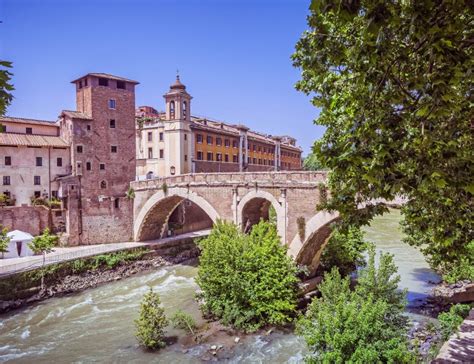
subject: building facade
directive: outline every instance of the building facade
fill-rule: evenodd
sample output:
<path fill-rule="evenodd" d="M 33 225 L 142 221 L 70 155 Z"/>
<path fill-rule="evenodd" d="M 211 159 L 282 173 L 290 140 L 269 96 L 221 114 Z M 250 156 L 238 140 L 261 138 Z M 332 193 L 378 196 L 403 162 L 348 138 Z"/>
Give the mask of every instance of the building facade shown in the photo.
<path fill-rule="evenodd" d="M 301 151 L 292 137 L 274 137 L 254 132 L 245 127 L 192 116 L 191 111 L 192 98 L 178 78 L 165 95 L 165 112 L 160 112 L 149 106 L 135 107 L 135 87 L 139 82 L 103 73 L 90 73 L 73 81 L 76 93 L 76 110 L 62 110 L 57 121 L 48 121 L 0 116 L 0 225 L 36 233 L 46 225 L 61 233 L 64 245 L 75 245 L 128 241 L 132 239 L 133 221 L 133 202 L 128 194 L 131 181 L 191 173 L 301 169 Z M 177 208 L 175 216 L 181 215 L 186 212 Z"/>
<path fill-rule="evenodd" d="M 170 90 L 164 95 L 165 101 L 165 112 L 159 112 L 151 106 L 140 106 L 137 110 L 137 173 L 138 179 L 144 179 L 189 173 L 262 171 L 297 170 L 301 169 L 301 148 L 297 147 L 295 139 L 288 136 L 278 137 L 255 132 L 243 125 L 236 125 L 205 118 L 192 116 L 191 109 L 191 96 L 187 93 L 186 88 L 177 76 L 176 82 L 170 86 Z"/>

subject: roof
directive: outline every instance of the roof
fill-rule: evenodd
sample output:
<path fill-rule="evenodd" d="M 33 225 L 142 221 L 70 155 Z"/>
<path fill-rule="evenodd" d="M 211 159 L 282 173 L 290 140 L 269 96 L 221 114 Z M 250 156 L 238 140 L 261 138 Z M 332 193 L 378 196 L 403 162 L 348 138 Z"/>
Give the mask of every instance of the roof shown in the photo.
<path fill-rule="evenodd" d="M 51 136 L 35 135 L 27 134 L 5 133 L 0 133 L 0 145 L 19 146 L 24 146 L 47 147 L 67 147 L 69 146 L 64 140 L 57 136 Z"/>
<path fill-rule="evenodd" d="M 14 230 L 7 233 L 7 236 L 11 238 L 11 242 L 22 241 L 28 240 L 32 240 L 33 238 L 34 237 L 30 234 L 29 233 L 18 230 Z"/>
<path fill-rule="evenodd" d="M 63 110 L 61 113 L 62 116 L 63 114 L 71 118 L 88 120 L 92 120 L 92 117 L 81 112 L 77 111 L 67 110 Z"/>
<path fill-rule="evenodd" d="M 91 76 L 104 78 L 127 82 L 135 84 L 139 84 L 139 82 L 129 79 L 105 73 L 89 73 L 87 74 L 82 76 L 70 82 L 73 83 L 74 83 L 83 78 L 87 76 Z"/>
<path fill-rule="evenodd" d="M 27 124 L 31 124 L 46 125 L 55 127 L 59 127 L 56 123 L 56 121 L 41 120 L 37 119 L 32 119 L 16 117 L 4 116 L 0 116 L 0 124 L 2 121 L 5 122 L 20 123 Z"/>

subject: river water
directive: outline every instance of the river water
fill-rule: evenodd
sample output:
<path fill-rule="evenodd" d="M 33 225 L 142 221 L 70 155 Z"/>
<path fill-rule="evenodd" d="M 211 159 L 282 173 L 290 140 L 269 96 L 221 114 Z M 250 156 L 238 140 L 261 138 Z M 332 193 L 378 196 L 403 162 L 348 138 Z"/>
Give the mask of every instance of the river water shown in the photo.
<path fill-rule="evenodd" d="M 144 352 L 137 344 L 134 335 L 134 323 L 142 296 L 150 285 L 159 293 L 167 315 L 171 316 L 179 308 L 191 314 L 199 323 L 203 323 L 198 307 L 193 298 L 197 287 L 193 278 L 198 270 L 194 266 L 176 265 L 111 283 L 73 295 L 51 299 L 30 307 L 0 317 L 0 362 L 33 363 L 147 363 L 196 363 L 208 349 L 207 345 L 197 346 L 185 352 L 178 343 L 155 353 Z M 432 272 L 418 251 L 402 243 L 398 224 L 400 217 L 398 211 L 394 210 L 390 214 L 377 218 L 366 231 L 366 238 L 376 243 L 378 250 L 393 253 L 402 279 L 400 286 L 408 289 L 409 302 L 426 296 L 432 287 L 428 282 L 438 280 L 437 276 Z M 300 363 L 305 355 L 304 342 L 293 334 L 276 331 L 270 335 L 254 335 L 243 340 L 235 347 L 232 357 L 224 361 L 232 363 Z M 183 335 L 179 331 L 169 328 L 168 335 Z"/>

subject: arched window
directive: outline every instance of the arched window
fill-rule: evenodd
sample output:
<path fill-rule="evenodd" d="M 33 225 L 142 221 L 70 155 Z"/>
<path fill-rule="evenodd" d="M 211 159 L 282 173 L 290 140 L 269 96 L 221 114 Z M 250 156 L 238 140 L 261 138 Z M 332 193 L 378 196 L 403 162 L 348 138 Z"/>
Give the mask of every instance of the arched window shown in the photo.
<path fill-rule="evenodd" d="M 146 179 L 152 179 L 153 177 L 153 172 L 151 171 L 149 171 L 146 176 Z"/>
<path fill-rule="evenodd" d="M 187 114 L 187 102 L 185 101 L 183 101 L 183 118 L 186 118 Z"/>
<path fill-rule="evenodd" d="M 175 103 L 176 102 L 172 101 L 170 103 L 170 119 L 175 119 Z"/>
<path fill-rule="evenodd" d="M 102 189 L 106 189 L 107 187 L 107 182 L 104 180 L 100 182 L 100 188 Z"/>

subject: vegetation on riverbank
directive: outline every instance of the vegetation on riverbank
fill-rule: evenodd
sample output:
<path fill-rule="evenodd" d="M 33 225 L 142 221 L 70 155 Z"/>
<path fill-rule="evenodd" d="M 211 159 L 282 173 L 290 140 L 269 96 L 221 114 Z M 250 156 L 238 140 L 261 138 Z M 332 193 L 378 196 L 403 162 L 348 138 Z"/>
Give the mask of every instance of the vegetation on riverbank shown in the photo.
<path fill-rule="evenodd" d="M 166 346 L 164 339 L 164 329 L 168 324 L 168 320 L 166 319 L 159 295 L 150 287 L 149 291 L 144 296 L 141 303 L 139 317 L 135 322 L 136 328 L 136 336 L 139 343 L 146 348 L 152 350 L 156 350 Z"/>
<path fill-rule="evenodd" d="M 216 223 L 210 235 L 199 242 L 201 253 L 198 275 L 196 280 L 202 291 L 201 297 L 203 301 L 202 309 L 205 315 L 209 315 L 218 319 L 225 325 L 229 325 L 248 332 L 256 330 L 265 325 L 281 325 L 291 322 L 295 314 L 296 307 L 297 269 L 292 259 L 287 256 L 287 249 L 280 242 L 275 225 L 262 221 L 253 227 L 249 235 L 243 234 L 236 225 L 220 221 Z"/>

